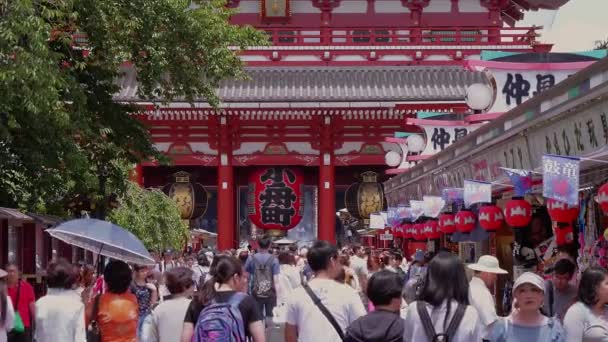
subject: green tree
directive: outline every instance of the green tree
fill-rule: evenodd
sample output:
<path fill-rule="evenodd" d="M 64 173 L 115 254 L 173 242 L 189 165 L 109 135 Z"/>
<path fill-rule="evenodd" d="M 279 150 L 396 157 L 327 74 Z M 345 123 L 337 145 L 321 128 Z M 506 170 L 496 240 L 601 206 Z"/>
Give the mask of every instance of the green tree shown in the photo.
<path fill-rule="evenodd" d="M 601 41 L 597 41 L 595 45 L 595 50 L 599 50 L 608 49 L 608 39 Z"/>
<path fill-rule="evenodd" d="M 149 190 L 143 189 L 133 183 L 129 182 L 125 193 L 119 198 L 120 206 L 109 213 L 108 220 L 128 230 L 138 237 L 149 250 L 153 250 L 159 252 L 167 248 L 171 248 L 175 250 L 183 250 L 188 236 L 188 226 L 181 220 L 180 211 L 175 202 L 161 191 L 155 189 Z"/>
<path fill-rule="evenodd" d="M 32 210 L 59 212 L 63 207 L 62 202 L 78 194 L 90 194 L 102 209 L 107 193 L 126 189 L 123 166 L 149 159 L 166 160 L 153 146 L 147 130 L 133 115 L 139 109 L 131 105 L 114 102 L 113 96 L 119 89 L 116 81 L 127 68 L 135 72 L 138 83 L 137 94 L 145 101 L 170 101 L 177 98 L 188 102 L 203 96 L 212 106 L 220 103 L 214 91 L 221 80 L 246 77 L 237 53 L 248 46 L 267 44 L 264 34 L 252 28 L 232 25 L 227 21 L 233 12 L 225 7 L 223 0 L 200 1 L 196 10 L 185 0 L 0 0 L 0 206 L 17 206 Z"/>

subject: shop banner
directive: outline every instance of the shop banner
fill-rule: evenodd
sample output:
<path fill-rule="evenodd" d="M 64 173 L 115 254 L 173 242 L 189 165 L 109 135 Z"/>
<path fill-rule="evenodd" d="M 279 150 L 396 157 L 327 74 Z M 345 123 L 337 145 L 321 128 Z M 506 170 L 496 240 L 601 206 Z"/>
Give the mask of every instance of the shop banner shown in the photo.
<path fill-rule="evenodd" d="M 401 205 L 397 207 L 397 213 L 398 217 L 400 220 L 407 219 L 411 219 L 411 207 L 403 205 Z"/>
<path fill-rule="evenodd" d="M 464 200 L 465 208 L 469 208 L 471 204 L 478 203 L 491 203 L 491 198 L 492 192 L 491 183 L 484 182 L 471 180 L 464 180 Z"/>
<path fill-rule="evenodd" d="M 384 229 L 385 227 L 385 223 L 384 219 L 380 213 L 374 213 L 370 214 L 370 221 L 369 228 L 372 229 Z"/>
<path fill-rule="evenodd" d="M 567 157 L 545 154 L 542 156 L 543 176 L 543 196 L 546 198 L 551 198 L 574 206 L 578 206 L 578 193 L 580 165 L 580 160 L 575 157 Z"/>
<path fill-rule="evenodd" d="M 447 202 L 452 202 L 459 201 L 464 199 L 464 188 L 446 188 L 442 189 L 442 198 Z"/>
<path fill-rule="evenodd" d="M 419 218 L 424 214 L 424 201 L 412 200 L 410 200 L 411 213 L 411 217 L 412 221 L 416 221 Z"/>
<path fill-rule="evenodd" d="M 387 212 L 387 219 L 388 223 L 391 227 L 395 227 L 399 222 L 398 209 L 397 207 L 388 207 Z"/>
<path fill-rule="evenodd" d="M 442 197 L 436 196 L 423 196 L 424 207 L 424 215 L 428 217 L 437 218 L 444 207 L 446 203 Z"/>
<path fill-rule="evenodd" d="M 512 184 L 514 187 L 514 192 L 516 196 L 523 196 L 530 192 L 532 187 L 532 172 L 527 170 L 515 169 L 500 167 L 510 179 Z"/>

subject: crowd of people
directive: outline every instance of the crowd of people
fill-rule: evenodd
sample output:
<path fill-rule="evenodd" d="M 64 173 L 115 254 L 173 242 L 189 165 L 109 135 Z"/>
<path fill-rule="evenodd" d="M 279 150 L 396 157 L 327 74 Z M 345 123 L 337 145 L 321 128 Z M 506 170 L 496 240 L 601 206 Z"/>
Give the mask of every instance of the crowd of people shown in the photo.
<path fill-rule="evenodd" d="M 556 262 L 550 281 L 527 271 L 514 281 L 512 309 L 506 317 L 498 317 L 493 291 L 499 274 L 506 274 L 495 257 L 487 255 L 466 267 L 457 255 L 444 250 L 435 254 L 418 251 L 408 260 L 397 251 L 380 251 L 353 245 L 340 249 L 326 241 L 316 241 L 311 247 L 274 249 L 270 237 L 262 237 L 257 251 L 250 248 L 219 253 L 208 251 L 186 254 L 174 259 L 170 252 L 159 257 L 155 266 L 129 265 L 119 260 L 110 260 L 98 277 L 89 266 L 75 266 L 64 259 L 52 260 L 46 271 L 47 293 L 36 300 L 32 286 L 20 278 L 17 266 L 11 263 L 0 271 L 0 342 L 36 341 L 41 342 L 73 341 L 132 342 L 250 341 L 265 342 L 271 329 L 281 329 L 285 342 L 350 341 L 387 342 L 432 341 L 467 342 L 473 341 L 520 342 L 608 342 L 608 271 L 595 267 L 585 270 L 577 280 L 576 264 L 566 257 Z"/>

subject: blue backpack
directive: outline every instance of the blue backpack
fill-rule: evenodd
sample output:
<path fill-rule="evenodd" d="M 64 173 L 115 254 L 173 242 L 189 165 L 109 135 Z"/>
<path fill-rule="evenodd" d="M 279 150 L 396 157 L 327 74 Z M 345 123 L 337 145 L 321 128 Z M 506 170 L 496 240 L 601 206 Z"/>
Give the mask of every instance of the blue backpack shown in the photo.
<path fill-rule="evenodd" d="M 238 307 L 247 294 L 238 292 L 231 296 L 227 303 L 218 303 L 215 299 L 207 306 L 203 309 L 199 316 L 196 324 L 192 342 L 246 342 L 245 327 L 241 313 Z"/>

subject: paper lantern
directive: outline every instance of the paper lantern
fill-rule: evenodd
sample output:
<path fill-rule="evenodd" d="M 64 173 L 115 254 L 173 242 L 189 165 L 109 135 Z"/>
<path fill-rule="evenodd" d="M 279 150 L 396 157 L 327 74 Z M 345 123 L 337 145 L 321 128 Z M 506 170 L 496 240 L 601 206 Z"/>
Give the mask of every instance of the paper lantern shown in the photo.
<path fill-rule="evenodd" d="M 398 225 L 395 225 L 392 231 L 393 235 L 395 238 L 399 238 L 403 236 L 403 231 L 402 233 L 403 227 L 401 224 L 396 224 Z"/>
<path fill-rule="evenodd" d="M 418 153 L 422 152 L 425 148 L 426 146 L 426 142 L 424 138 L 421 135 L 417 134 L 412 134 L 414 135 L 410 135 L 407 139 L 407 144 L 409 152 Z"/>
<path fill-rule="evenodd" d="M 391 167 L 396 167 L 400 165 L 402 161 L 402 157 L 400 153 L 396 151 L 390 151 L 385 154 L 385 164 Z"/>
<path fill-rule="evenodd" d="M 364 224 L 369 224 L 370 215 L 383 210 L 386 204 L 384 197 L 384 192 L 382 186 L 377 180 L 377 173 L 370 171 L 368 171 L 361 174 L 362 182 L 358 182 L 351 185 L 345 192 L 345 204 L 348 211 L 353 217 L 364 220 Z"/>
<path fill-rule="evenodd" d="M 452 234 L 457 231 L 455 224 L 454 219 L 455 221 L 455 215 L 451 213 L 444 213 L 440 215 L 438 224 L 441 231 L 445 234 Z"/>
<path fill-rule="evenodd" d="M 296 168 L 276 167 L 259 168 L 251 174 L 249 180 L 248 209 L 249 218 L 257 227 L 267 230 L 288 230 L 296 226 L 302 219 L 304 208 L 304 200 L 303 196 L 304 178 L 301 170 Z"/>
<path fill-rule="evenodd" d="M 597 201 L 601 209 L 605 215 L 608 215 L 608 183 L 606 183 L 599 188 L 597 196 Z"/>
<path fill-rule="evenodd" d="M 552 225 L 553 233 L 555 237 L 555 240 L 557 247 L 570 244 L 574 242 L 574 231 L 572 226 L 570 223 L 560 222 L 554 222 Z"/>
<path fill-rule="evenodd" d="M 413 239 L 413 235 L 412 228 L 413 225 L 410 223 L 405 223 L 404 226 L 404 236 L 402 236 L 406 239 Z"/>
<path fill-rule="evenodd" d="M 414 240 L 419 241 L 423 241 L 427 238 L 426 237 L 424 233 L 424 224 L 422 223 L 417 223 L 413 225 L 413 236 Z"/>
<path fill-rule="evenodd" d="M 455 223 L 457 230 L 463 233 L 469 233 L 474 230 L 475 226 L 475 215 L 469 210 L 461 210 L 456 214 L 455 219 Z"/>
<path fill-rule="evenodd" d="M 426 238 L 431 240 L 438 239 L 441 237 L 441 232 L 439 228 L 438 221 L 433 219 L 432 220 L 428 220 L 424 225 L 424 231 Z"/>
<path fill-rule="evenodd" d="M 527 227 L 531 221 L 532 215 L 532 208 L 529 202 L 521 197 L 514 197 L 505 204 L 504 214 L 505 220 L 510 227 L 516 228 L 520 228 Z"/>
<path fill-rule="evenodd" d="M 193 181 L 190 174 L 183 171 L 173 173 L 173 182 L 164 186 L 162 190 L 165 194 L 176 202 L 180 212 L 181 220 L 193 220 L 205 214 L 208 204 L 209 195 L 202 185 Z"/>
<path fill-rule="evenodd" d="M 491 204 L 483 204 L 479 210 L 478 217 L 479 223 L 482 228 L 487 231 L 495 231 L 501 228 L 504 221 L 504 217 L 501 209 L 495 205 Z"/>
<path fill-rule="evenodd" d="M 572 206 L 560 201 L 549 198 L 546 205 L 548 210 L 549 215 L 554 222 L 571 223 L 577 218 L 579 211 L 578 206 Z"/>

